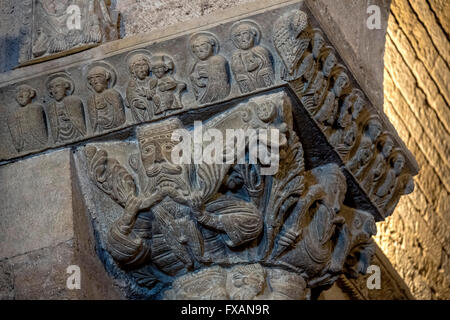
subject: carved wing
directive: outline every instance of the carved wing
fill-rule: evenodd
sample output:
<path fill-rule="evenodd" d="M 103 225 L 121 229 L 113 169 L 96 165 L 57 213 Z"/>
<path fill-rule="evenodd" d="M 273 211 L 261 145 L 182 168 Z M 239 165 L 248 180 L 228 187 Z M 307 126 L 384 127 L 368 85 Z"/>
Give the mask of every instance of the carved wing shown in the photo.
<path fill-rule="evenodd" d="M 137 189 L 136 184 L 133 178 L 129 173 L 117 160 L 110 158 L 105 150 L 90 146 L 85 148 L 85 152 L 88 163 L 88 168 L 90 177 L 100 190 L 101 190 L 108 195 L 116 202 L 123 207 L 125 206 L 127 200 L 130 195 L 136 195 L 136 191 Z"/>

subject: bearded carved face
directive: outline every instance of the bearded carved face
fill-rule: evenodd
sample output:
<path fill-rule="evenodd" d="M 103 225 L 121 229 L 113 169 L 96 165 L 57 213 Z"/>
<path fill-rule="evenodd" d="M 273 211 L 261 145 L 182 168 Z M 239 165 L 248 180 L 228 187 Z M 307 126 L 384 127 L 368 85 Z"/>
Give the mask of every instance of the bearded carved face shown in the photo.
<path fill-rule="evenodd" d="M 159 188 L 168 187 L 178 189 L 185 184 L 180 181 L 180 176 L 182 172 L 182 166 L 173 163 L 171 155 L 175 142 L 171 140 L 173 130 L 167 129 L 170 124 L 162 124 L 160 126 L 147 130 L 140 134 L 139 140 L 139 144 L 141 159 L 146 175 L 153 180 L 154 185 Z"/>
<path fill-rule="evenodd" d="M 323 67 L 323 73 L 327 76 L 330 74 L 332 69 L 335 65 L 337 61 L 337 60 L 334 54 L 332 53 L 330 53 L 326 58 Z"/>
<path fill-rule="evenodd" d="M 110 76 L 108 72 L 104 68 L 100 67 L 93 67 L 95 68 L 91 69 L 88 75 L 88 81 L 90 85 L 97 93 L 101 93 L 108 88 L 108 82 L 110 78 Z"/>
<path fill-rule="evenodd" d="M 318 183 L 322 185 L 325 191 L 326 195 L 324 202 L 328 208 L 332 210 L 333 212 L 338 213 L 344 200 L 347 189 L 346 179 L 338 165 L 333 164 L 329 164 L 324 166 L 316 168 L 311 171 L 316 178 Z"/>

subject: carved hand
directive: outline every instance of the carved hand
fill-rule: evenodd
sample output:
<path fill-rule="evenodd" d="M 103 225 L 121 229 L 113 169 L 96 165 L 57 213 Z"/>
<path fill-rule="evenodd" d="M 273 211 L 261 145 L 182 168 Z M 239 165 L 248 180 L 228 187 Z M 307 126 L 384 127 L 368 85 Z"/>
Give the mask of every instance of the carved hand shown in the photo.
<path fill-rule="evenodd" d="M 164 199 L 165 195 L 164 193 L 160 192 L 156 192 L 154 193 L 142 201 L 141 202 L 141 206 L 140 204 L 139 210 L 145 210 L 149 209 L 156 204 L 160 202 Z"/>
<path fill-rule="evenodd" d="M 279 240 L 279 244 L 283 246 L 288 247 L 292 246 L 296 241 L 300 235 L 301 232 L 292 230 L 293 229 L 288 229 L 285 234 L 281 236 Z"/>

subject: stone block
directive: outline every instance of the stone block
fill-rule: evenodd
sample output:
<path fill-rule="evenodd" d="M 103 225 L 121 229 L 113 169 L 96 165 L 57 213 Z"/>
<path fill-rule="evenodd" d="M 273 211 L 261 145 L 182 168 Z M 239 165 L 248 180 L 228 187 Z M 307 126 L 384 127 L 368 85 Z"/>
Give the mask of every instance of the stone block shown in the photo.
<path fill-rule="evenodd" d="M 72 211 L 71 183 L 69 149 L 59 151 L 0 166 L 0 244 L 0 259 L 16 256 L 39 249 L 53 246 L 73 238 Z"/>

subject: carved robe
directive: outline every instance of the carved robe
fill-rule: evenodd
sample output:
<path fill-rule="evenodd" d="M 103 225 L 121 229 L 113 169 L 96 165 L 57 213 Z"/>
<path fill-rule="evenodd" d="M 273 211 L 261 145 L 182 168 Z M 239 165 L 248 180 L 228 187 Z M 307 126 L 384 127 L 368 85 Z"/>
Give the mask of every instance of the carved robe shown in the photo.
<path fill-rule="evenodd" d="M 230 91 L 230 87 L 226 65 L 227 65 L 225 58 L 219 55 L 212 56 L 205 61 L 198 61 L 194 66 L 190 74 L 190 78 L 197 101 L 202 104 L 210 103 L 216 101 L 221 100 L 227 97 Z"/>
<path fill-rule="evenodd" d="M 100 93 L 96 93 L 89 98 L 88 102 L 88 106 L 91 123 L 94 132 L 101 132 L 118 127 L 125 123 L 125 115 L 122 98 L 119 92 L 114 89 L 108 89 Z"/>
<path fill-rule="evenodd" d="M 218 258 L 225 259 L 223 242 L 232 247 L 248 242 L 256 238 L 262 230 L 262 219 L 257 209 L 251 204 L 240 200 L 227 197 L 222 197 L 205 205 L 207 214 L 214 214 L 219 220 L 220 226 L 210 224 L 209 227 L 224 228 L 221 235 L 214 236 L 201 225 L 208 222 L 204 220 L 199 223 L 193 219 L 189 208 L 176 202 L 168 197 L 163 202 L 151 208 L 149 212 L 140 214 L 133 227 L 129 237 L 126 228 L 117 221 L 110 230 L 108 238 L 110 252 L 117 261 L 130 265 L 138 265 L 150 258 L 160 269 L 173 276 L 185 268 L 191 269 L 196 261 L 212 261 L 212 258 Z M 141 239 L 152 239 L 147 241 Z"/>
<path fill-rule="evenodd" d="M 233 54 L 231 62 L 231 67 L 237 82 L 238 82 L 241 93 L 247 93 L 257 89 L 267 87 L 273 84 L 274 80 L 273 68 L 268 50 L 260 46 L 256 46 L 247 50 L 239 50 Z"/>
<path fill-rule="evenodd" d="M 142 122 L 150 120 L 152 116 L 150 105 L 145 93 L 149 87 L 149 81 L 146 79 L 142 80 L 134 79 L 129 81 L 126 93 L 127 102 L 133 116 L 133 119 L 137 122 Z"/>
<path fill-rule="evenodd" d="M 379 152 L 376 156 L 374 160 L 362 182 L 362 185 L 364 189 L 369 193 L 367 194 L 372 194 L 374 186 L 378 183 L 385 173 L 387 169 L 387 165 L 386 160 L 383 154 L 384 153 Z"/>
<path fill-rule="evenodd" d="M 60 102 L 55 101 L 50 104 L 48 108 L 48 112 L 52 134 L 55 142 L 64 142 L 74 140 L 83 137 L 86 133 L 86 127 L 83 107 L 83 103 L 79 98 L 71 96 L 66 97 Z"/>
<path fill-rule="evenodd" d="M 18 152 L 29 150 L 42 147 L 47 143 L 48 139 L 48 131 L 47 133 L 45 114 L 43 108 L 37 104 L 29 104 L 28 106 L 22 107 L 8 117 L 7 121 L 13 143 Z"/>

